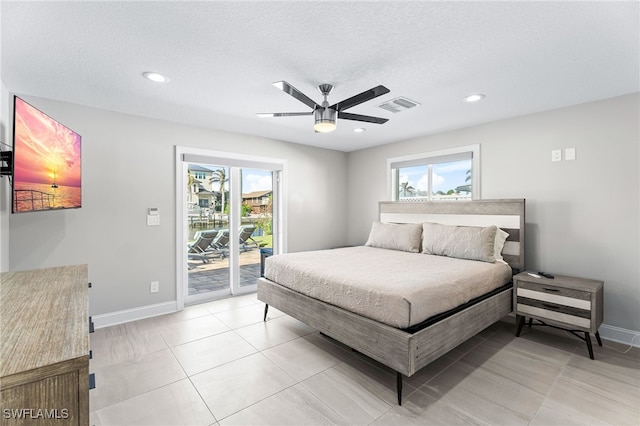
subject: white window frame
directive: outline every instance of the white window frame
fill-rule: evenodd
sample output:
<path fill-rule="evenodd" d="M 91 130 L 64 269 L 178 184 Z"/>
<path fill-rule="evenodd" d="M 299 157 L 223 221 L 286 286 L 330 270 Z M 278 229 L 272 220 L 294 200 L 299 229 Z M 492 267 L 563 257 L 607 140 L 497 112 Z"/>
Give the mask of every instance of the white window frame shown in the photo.
<path fill-rule="evenodd" d="M 398 188 L 397 175 L 396 171 L 399 164 L 405 163 L 413 165 L 419 165 L 420 160 L 424 160 L 424 165 L 430 164 L 436 157 L 445 157 L 450 156 L 454 157 L 460 154 L 471 153 L 472 157 L 472 177 L 471 182 L 472 196 L 472 200 L 476 200 L 481 199 L 480 186 L 480 144 L 470 145 L 447 149 L 429 152 L 389 158 L 387 160 L 388 188 L 389 200 L 398 202 L 396 189 Z M 431 188 L 429 188 L 429 193 L 431 198 Z"/>

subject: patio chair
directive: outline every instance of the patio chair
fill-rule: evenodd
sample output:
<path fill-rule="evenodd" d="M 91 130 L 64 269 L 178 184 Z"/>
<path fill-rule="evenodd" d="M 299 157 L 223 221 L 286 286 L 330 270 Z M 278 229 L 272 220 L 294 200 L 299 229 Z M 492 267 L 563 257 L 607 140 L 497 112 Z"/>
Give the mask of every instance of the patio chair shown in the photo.
<path fill-rule="evenodd" d="M 196 240 L 192 243 L 188 245 L 188 258 L 196 257 L 201 259 L 203 263 L 208 263 L 206 257 L 211 255 L 215 255 L 216 251 L 212 249 L 211 245 L 218 234 L 218 231 L 213 230 L 211 231 L 200 231 L 195 234 Z"/>
<path fill-rule="evenodd" d="M 240 250 L 246 251 L 252 248 L 258 248 L 259 245 L 251 236 L 255 230 L 255 225 L 244 225 L 240 227 L 239 234 L 239 244 Z"/>
<path fill-rule="evenodd" d="M 229 229 L 224 229 L 219 231 L 217 235 L 211 243 L 212 250 L 219 254 L 222 258 L 228 256 L 229 252 L 229 246 L 228 248 L 229 240 Z"/>

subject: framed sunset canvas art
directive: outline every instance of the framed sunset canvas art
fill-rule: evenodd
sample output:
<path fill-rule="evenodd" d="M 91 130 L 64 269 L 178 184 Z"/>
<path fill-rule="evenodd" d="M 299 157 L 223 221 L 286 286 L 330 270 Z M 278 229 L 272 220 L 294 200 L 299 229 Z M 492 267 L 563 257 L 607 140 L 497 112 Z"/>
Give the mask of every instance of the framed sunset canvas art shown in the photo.
<path fill-rule="evenodd" d="M 81 135 L 16 96 L 14 100 L 13 179 L 12 213 L 80 208 L 82 204 L 81 177 Z"/>

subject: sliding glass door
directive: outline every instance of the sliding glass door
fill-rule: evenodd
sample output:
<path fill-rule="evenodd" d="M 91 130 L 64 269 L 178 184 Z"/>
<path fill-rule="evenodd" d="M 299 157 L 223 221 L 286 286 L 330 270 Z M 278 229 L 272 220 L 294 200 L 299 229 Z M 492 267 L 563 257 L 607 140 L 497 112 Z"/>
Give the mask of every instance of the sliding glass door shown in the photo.
<path fill-rule="evenodd" d="M 240 157 L 222 157 L 213 153 L 180 153 L 178 163 L 184 188 L 181 200 L 184 204 L 179 225 L 185 243 L 179 276 L 182 286 L 184 304 L 189 304 L 256 291 L 256 279 L 260 276 L 260 252 L 266 250 L 279 251 L 283 240 L 280 225 L 281 201 L 279 197 L 284 163 L 267 159 Z"/>
<path fill-rule="evenodd" d="M 188 231 L 187 268 L 187 302 L 195 302 L 228 295 L 230 291 L 229 211 L 229 185 L 230 167 L 218 164 L 208 164 L 186 163 L 188 188 L 187 193 L 187 217 L 185 218 Z"/>
<path fill-rule="evenodd" d="M 238 235 L 237 257 L 239 262 L 239 273 L 238 286 L 235 293 L 239 293 L 255 289 L 256 280 L 260 275 L 260 250 L 273 249 L 273 186 L 275 176 L 277 181 L 277 172 L 271 170 L 249 169 L 244 168 L 240 170 L 241 186 L 241 203 L 238 212 L 240 225 Z"/>

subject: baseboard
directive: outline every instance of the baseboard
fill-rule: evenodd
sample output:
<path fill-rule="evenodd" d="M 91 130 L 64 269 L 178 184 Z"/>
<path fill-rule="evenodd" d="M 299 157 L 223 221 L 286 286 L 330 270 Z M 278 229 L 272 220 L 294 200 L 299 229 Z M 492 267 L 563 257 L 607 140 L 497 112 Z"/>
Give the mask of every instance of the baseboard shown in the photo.
<path fill-rule="evenodd" d="M 633 346 L 636 347 L 640 347 L 640 332 L 602 324 L 599 329 L 600 336 L 604 339 Z"/>
<path fill-rule="evenodd" d="M 103 314 L 92 316 L 93 322 L 96 329 L 124 323 L 142 319 L 170 313 L 177 312 L 177 306 L 175 301 L 168 302 L 145 306 Z"/>

